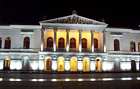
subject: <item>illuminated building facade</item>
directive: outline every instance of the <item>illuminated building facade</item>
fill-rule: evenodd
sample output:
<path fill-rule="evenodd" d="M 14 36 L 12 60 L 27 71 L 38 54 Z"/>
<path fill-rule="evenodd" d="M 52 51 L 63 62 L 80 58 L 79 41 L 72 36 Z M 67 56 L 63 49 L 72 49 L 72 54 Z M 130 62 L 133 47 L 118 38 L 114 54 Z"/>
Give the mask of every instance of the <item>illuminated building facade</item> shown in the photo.
<path fill-rule="evenodd" d="M 70 72 L 68 73 L 75 72 L 110 72 L 131 71 L 135 72 L 139 71 L 140 51 L 140 31 L 138 30 L 119 28 L 107 28 L 108 24 L 80 16 L 75 13 L 71 15 L 49 20 L 40 21 L 40 25 L 18 25 L 0 26 L 0 70 L 18 70 L 25 71 L 29 70 L 51 72 Z"/>

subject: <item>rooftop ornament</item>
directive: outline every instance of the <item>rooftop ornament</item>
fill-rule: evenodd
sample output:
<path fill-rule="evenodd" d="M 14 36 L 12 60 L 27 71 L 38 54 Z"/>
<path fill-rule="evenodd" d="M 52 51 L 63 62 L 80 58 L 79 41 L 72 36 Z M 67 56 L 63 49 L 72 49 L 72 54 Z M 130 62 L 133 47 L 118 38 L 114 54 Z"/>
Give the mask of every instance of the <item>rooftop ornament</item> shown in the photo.
<path fill-rule="evenodd" d="M 74 9 L 72 12 L 72 15 L 76 15 L 77 13 L 76 9 L 75 11 Z"/>

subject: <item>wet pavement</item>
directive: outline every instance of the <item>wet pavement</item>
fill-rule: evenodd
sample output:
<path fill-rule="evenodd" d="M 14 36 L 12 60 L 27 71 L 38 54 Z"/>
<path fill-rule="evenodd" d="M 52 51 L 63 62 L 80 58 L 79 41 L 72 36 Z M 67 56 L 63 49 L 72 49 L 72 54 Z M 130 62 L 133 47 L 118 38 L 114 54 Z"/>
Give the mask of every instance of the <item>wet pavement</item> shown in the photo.
<path fill-rule="evenodd" d="M 29 73 L 15 73 L 5 72 L 7 73 L 1 72 L 0 75 L 0 89 L 36 89 L 79 89 L 77 88 L 86 89 L 122 89 L 140 89 L 140 73 L 101 73 L 83 74 L 47 74 Z"/>

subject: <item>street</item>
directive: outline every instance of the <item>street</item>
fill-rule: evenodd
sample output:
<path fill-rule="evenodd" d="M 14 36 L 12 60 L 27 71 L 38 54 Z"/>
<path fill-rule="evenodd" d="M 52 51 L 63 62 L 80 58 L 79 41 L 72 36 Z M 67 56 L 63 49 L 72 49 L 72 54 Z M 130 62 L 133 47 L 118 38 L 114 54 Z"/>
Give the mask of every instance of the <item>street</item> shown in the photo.
<path fill-rule="evenodd" d="M 86 89 L 140 89 L 140 73 L 101 73 L 83 74 L 46 74 L 28 73 L 0 73 L 0 89 L 36 89 L 79 89 L 77 88 Z"/>

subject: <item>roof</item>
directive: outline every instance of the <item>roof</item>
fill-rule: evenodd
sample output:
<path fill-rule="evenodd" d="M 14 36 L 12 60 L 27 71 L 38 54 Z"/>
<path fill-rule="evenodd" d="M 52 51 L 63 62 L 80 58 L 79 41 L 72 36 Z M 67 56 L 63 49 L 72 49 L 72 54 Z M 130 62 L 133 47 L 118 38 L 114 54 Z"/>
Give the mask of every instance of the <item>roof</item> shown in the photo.
<path fill-rule="evenodd" d="M 8 29 L 6 30 L 11 29 L 41 29 L 41 26 L 39 25 L 0 25 L 0 30 L 3 29 L 1 30 Z"/>
<path fill-rule="evenodd" d="M 46 20 L 42 21 L 39 22 L 42 23 L 59 23 L 72 24 L 88 24 L 101 25 L 106 25 L 106 23 L 98 21 L 91 19 L 81 16 L 80 16 L 75 13 L 74 13 L 71 15 L 66 16 L 53 19 Z"/>

